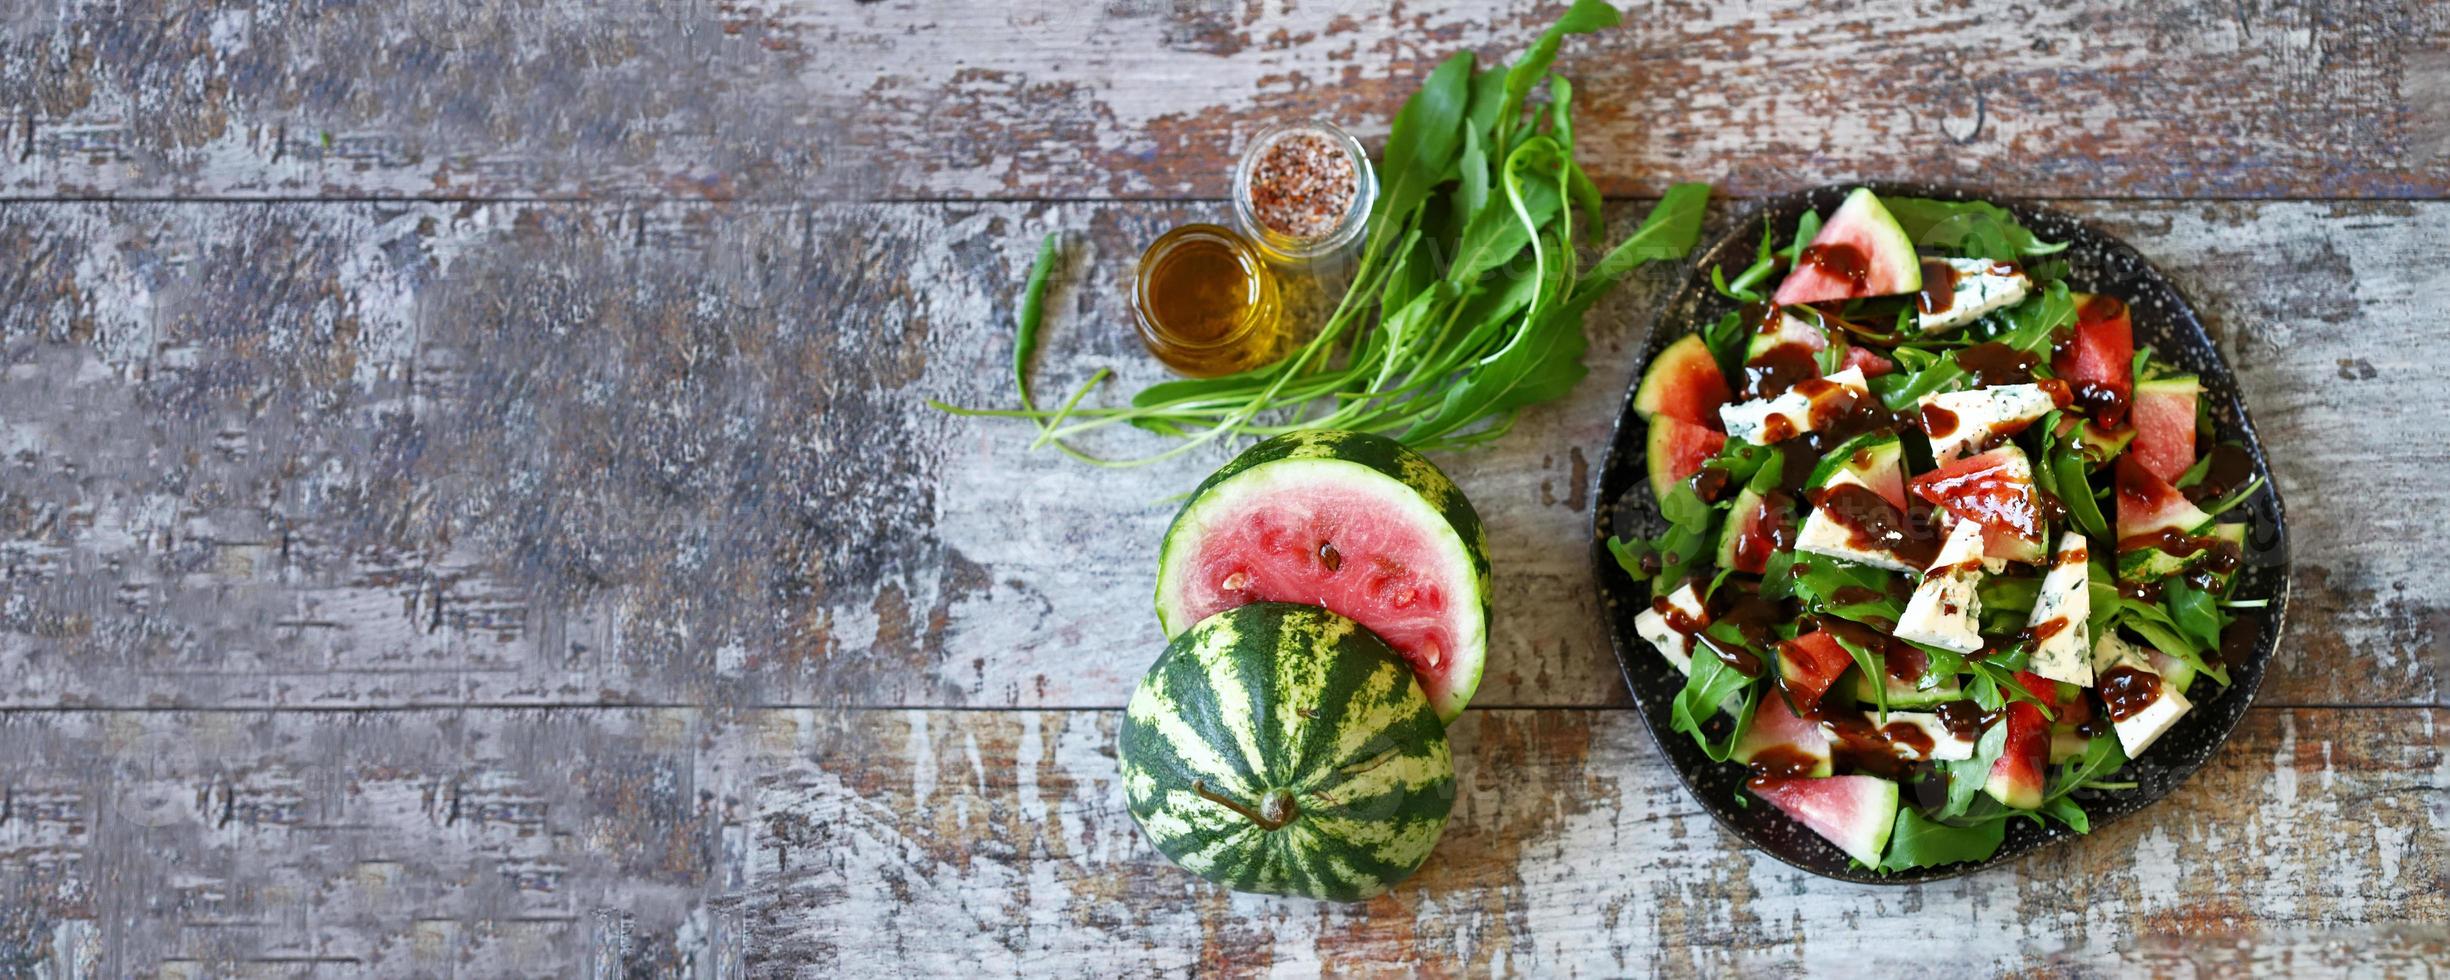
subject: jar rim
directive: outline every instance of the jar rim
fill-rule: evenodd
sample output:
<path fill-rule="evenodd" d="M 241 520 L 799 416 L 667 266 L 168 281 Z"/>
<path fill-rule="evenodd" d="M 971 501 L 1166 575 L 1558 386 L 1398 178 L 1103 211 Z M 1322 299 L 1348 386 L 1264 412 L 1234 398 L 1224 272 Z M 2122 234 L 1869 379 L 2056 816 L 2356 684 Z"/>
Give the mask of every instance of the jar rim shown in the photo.
<path fill-rule="evenodd" d="M 1231 347 L 1245 340 L 1263 325 L 1266 287 L 1261 278 L 1274 275 L 1266 268 L 1260 249 L 1233 229 L 1212 223 L 1195 223 L 1179 226 L 1160 235 L 1144 249 L 1134 270 L 1133 307 L 1140 329 L 1147 338 L 1184 352 L 1205 352 Z M 1149 293 L 1155 263 L 1169 253 L 1187 245 L 1205 241 L 1222 244 L 1241 266 L 1245 279 L 1245 304 L 1232 329 L 1209 341 L 1192 341 L 1168 330 L 1154 313 Z"/>
<path fill-rule="evenodd" d="M 1303 261 L 1334 253 L 1360 237 L 1378 192 L 1376 175 L 1367 151 L 1355 136 L 1330 121 L 1315 118 L 1273 124 L 1253 136 L 1240 156 L 1232 172 L 1232 204 L 1239 227 L 1264 257 L 1281 262 Z M 1259 222 L 1250 190 L 1258 163 L 1266 151 L 1287 137 L 1309 133 L 1324 137 L 1353 163 L 1356 183 L 1352 200 L 1332 228 L 1320 236 L 1307 238 L 1283 234 Z"/>

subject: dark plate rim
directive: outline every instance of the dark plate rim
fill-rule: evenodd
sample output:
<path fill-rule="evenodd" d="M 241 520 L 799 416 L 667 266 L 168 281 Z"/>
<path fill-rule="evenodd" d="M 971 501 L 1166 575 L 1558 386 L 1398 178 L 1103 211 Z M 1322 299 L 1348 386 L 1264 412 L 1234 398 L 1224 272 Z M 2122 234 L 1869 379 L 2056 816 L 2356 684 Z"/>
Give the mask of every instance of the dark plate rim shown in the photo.
<path fill-rule="evenodd" d="M 1721 827 L 1753 849 L 1812 875 L 1859 884 L 1906 885 L 1956 878 L 2008 865 L 2065 842 L 2091 835 L 2161 801 L 2219 753 L 2251 706 L 2285 629 L 2293 563 L 2284 503 L 2269 470 L 2269 461 L 2229 365 L 2203 327 L 2200 314 L 2171 279 L 2138 250 L 2080 217 L 2030 201 L 1959 185 L 1870 181 L 1826 184 L 1753 200 L 1726 232 L 1698 252 L 1681 283 L 1652 313 L 1641 344 L 1642 357 L 1630 377 L 1602 464 L 1592 479 L 1593 573 L 1620 674 L 1651 739 L 1688 794 Z M 1666 318 L 1690 293 L 1712 290 L 1708 274 L 1730 247 L 1749 257 L 1764 216 L 1806 206 L 1815 196 L 1840 195 L 1856 187 L 1869 187 L 1879 195 L 1986 201 L 2006 208 L 2023 220 L 2037 219 L 2069 225 L 2131 255 L 2138 270 L 2167 288 L 2189 330 L 2196 334 L 2224 377 L 2230 417 L 2218 421 L 2219 436 L 2243 440 L 2266 484 L 2249 503 L 2267 498 L 2274 528 L 2272 580 L 2263 633 L 2248 661 L 2232 669 L 2238 682 L 2220 696 L 2241 702 L 2216 724 L 2201 758 L 2170 769 L 2172 775 L 2148 793 L 2130 789 L 2137 805 L 2092 818 L 2090 834 L 2077 834 L 2054 824 L 2041 838 L 2009 843 L 1987 860 L 1884 874 L 1857 869 L 1850 863 L 1818 868 L 1766 843 L 1758 834 L 1730 819 L 1722 804 L 1709 799 L 1679 755 L 1692 747 L 1690 737 L 1660 724 L 1665 705 L 1654 705 L 1634 676 L 1635 657 L 1654 654 L 1645 641 L 1622 628 L 1614 611 L 1621 600 L 1648 601 L 1648 588 L 1625 575 L 1606 546 L 1623 491 L 1611 496 L 1609 482 L 1621 470 L 1629 420 L 1639 419 L 1632 402 L 1644 371 L 1668 338 L 1660 336 Z M 1674 337 L 1691 332 L 1688 325 L 1676 325 Z M 1712 763 L 1701 756 L 1701 766 L 1735 766 L 1731 763 Z"/>

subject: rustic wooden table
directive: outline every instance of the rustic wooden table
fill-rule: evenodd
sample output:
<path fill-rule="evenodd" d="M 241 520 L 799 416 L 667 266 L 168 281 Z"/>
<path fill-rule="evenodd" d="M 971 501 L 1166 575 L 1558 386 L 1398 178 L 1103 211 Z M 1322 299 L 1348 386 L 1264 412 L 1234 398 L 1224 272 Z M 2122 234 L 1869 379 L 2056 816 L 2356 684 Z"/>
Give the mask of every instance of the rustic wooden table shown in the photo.
<path fill-rule="evenodd" d="M 1582 151 L 1625 227 L 1669 181 L 1705 178 L 1735 197 L 1853 178 L 1961 181 L 2075 210 L 2152 254 L 2199 303 L 2246 388 L 2296 523 L 2296 613 L 2259 702 L 2223 753 L 2180 792 L 2133 820 L 2013 866 L 1917 888 L 1856 887 L 1810 877 L 1744 848 L 1687 800 L 1634 718 L 1607 649 L 1585 560 L 1592 472 L 1665 277 L 1636 281 L 1590 318 L 1592 377 L 1495 447 L 1441 458 L 1487 517 L 1498 571 L 1493 667 L 1455 737 L 1464 797 L 1428 869 L 1389 896 L 1352 907 L 1226 894 L 1165 866 L 1125 816 L 1112 755 L 1118 708 L 1160 644 L 1147 597 L 1167 504 L 1226 452 L 1113 474 L 1026 449 L 1020 427 L 943 417 L 920 402 L 1005 403 L 1013 299 L 1042 233 L 1069 238 L 1042 367 L 1050 387 L 1114 368 L 1112 395 L 1159 376 L 1126 331 L 1121 287 L 1136 247 L 1175 222 L 1216 218 L 1236 142 L 1272 120 L 1325 114 L 1373 138 L 1428 65 L 1460 45 L 1511 55 L 1555 12 L 1535 2 L 722 2 L 76 3 L 0 2 L 0 975 L 1004 975 L 1425 969 L 1557 973 L 2438 972 L 2450 953 L 2449 577 L 2439 574 L 2450 482 L 2450 5 L 2022 3 L 1648 5 L 1560 62 L 1579 85 Z"/>

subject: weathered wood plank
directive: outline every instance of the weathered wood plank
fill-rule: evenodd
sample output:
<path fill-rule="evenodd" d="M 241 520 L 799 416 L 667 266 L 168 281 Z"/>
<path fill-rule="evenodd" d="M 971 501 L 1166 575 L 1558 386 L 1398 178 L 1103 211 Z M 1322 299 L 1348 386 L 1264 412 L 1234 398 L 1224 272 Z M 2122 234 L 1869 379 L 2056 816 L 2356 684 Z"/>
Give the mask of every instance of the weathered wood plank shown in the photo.
<path fill-rule="evenodd" d="M 1431 64 L 1461 46 L 1509 58 L 1554 17 L 1558 3 L 1125 2 L 1108 4 L 796 0 L 759 4 L 509 2 L 227 6 L 151 0 L 106 5 L 21 3 L 0 31 L 0 189 L 13 195 L 881 197 L 1218 196 L 1237 141 L 1270 120 L 1325 114 L 1374 135 Z M 2157 3 L 2113 7 L 2071 0 L 1861 6 L 1777 0 L 1759 3 L 1634 5 L 1624 27 L 1570 45 L 1561 66 L 1579 85 L 1585 163 L 1611 193 L 1653 193 L 1676 178 L 1705 177 L 1752 194 L 1843 178 L 1973 179 L 2022 193 L 2076 196 L 2424 196 L 2450 191 L 2450 125 L 2438 105 L 2450 79 L 2450 15 L 2438 4 L 2367 0 L 2341 5 Z"/>
<path fill-rule="evenodd" d="M 1159 644 L 1147 604 L 1150 568 L 1174 496 L 1226 456 L 1224 447 L 1152 469 L 1110 474 L 1025 448 L 1023 426 L 939 416 L 922 399 L 1008 405 L 1009 305 L 1042 233 L 1064 229 L 1071 242 L 1042 357 L 1047 390 L 1112 366 L 1121 391 L 1161 376 L 1127 332 L 1123 282 L 1137 244 L 1212 207 L 1150 204 L 830 205 L 0 205 L 0 374 L 0 566 L 13 595 L 0 609 L 0 705 L 207 706 L 659 703 L 1118 706 Z M 2450 308 L 2450 208 L 2427 204 L 2087 204 L 2083 210 L 2164 261 L 2204 307 L 2247 388 L 2295 518 L 2300 570 L 2295 622 L 2264 696 L 2274 704 L 2441 703 L 2450 584 L 2432 573 L 2430 538 L 2450 510 L 2441 445 L 2404 435 L 2414 421 L 2450 419 L 2450 366 L 2430 353 Z M 1499 597 L 1485 705 L 1622 704 L 1584 563 L 1591 477 L 1667 270 L 1628 286 L 1590 319 L 1592 378 L 1493 448 L 1443 457 L 1490 524 Z"/>
<path fill-rule="evenodd" d="M 1550 975 L 1701 974 L 1977 975 L 2013 971 L 2220 973 L 2241 967 L 2422 973 L 2444 953 L 2450 889 L 2450 770 L 2438 710 L 2254 710 L 2218 758 L 2168 799 L 2132 818 L 2009 867 L 1946 882 L 1886 889 L 1820 880 L 1744 848 L 1687 798 L 1629 711 L 1470 711 L 1453 731 L 1463 792 L 1446 836 L 1422 873 L 1387 896 L 1355 907 L 1224 893 L 1164 864 L 1130 821 L 1113 768 L 1114 713 L 910 711 L 851 714 L 825 733 L 801 732 L 808 761 L 760 777 L 750 922 L 762 976 L 815 976 L 886 960 L 916 972 L 1168 974 L 1197 967 L 1235 974 L 1437 968 Z"/>
<path fill-rule="evenodd" d="M 748 760 L 757 728 L 690 710 L 637 709 L 580 711 L 244 712 L 0 712 L 0 951 L 0 971 L 13 976 L 574 975 L 736 976 L 746 947 L 736 900 L 747 884 Z"/>

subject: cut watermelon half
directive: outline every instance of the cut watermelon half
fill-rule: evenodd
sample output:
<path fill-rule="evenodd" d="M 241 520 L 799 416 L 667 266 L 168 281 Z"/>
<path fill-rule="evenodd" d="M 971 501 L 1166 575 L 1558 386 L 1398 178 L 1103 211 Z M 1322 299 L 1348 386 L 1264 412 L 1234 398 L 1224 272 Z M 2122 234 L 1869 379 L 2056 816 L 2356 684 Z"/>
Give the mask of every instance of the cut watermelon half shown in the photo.
<path fill-rule="evenodd" d="M 2211 518 L 2168 482 L 2146 469 L 2132 452 L 2118 458 L 2114 471 L 2118 551 L 2154 546 L 2152 539 L 2165 531 L 2190 533 L 2210 522 Z"/>
<path fill-rule="evenodd" d="M 1854 189 L 1801 254 L 1796 266 L 1775 294 L 1773 302 L 1781 306 L 1797 305 L 1916 292 L 1922 285 L 1921 265 L 1911 238 L 1869 189 Z"/>
<path fill-rule="evenodd" d="M 1650 419 L 1646 448 L 1649 479 L 1656 498 L 1663 500 L 1676 484 L 1698 472 L 1704 463 L 1716 455 L 1727 441 L 1725 433 L 1664 415 Z"/>
<path fill-rule="evenodd" d="M 1980 524 L 1986 531 L 1986 555 L 1990 550 L 1991 532 L 2038 544 L 2041 538 L 2041 517 L 2029 460 L 2021 449 L 2012 444 L 1956 461 L 1912 480 L 1913 493 L 1959 517 Z"/>
<path fill-rule="evenodd" d="M 1896 820 L 1900 795 L 1898 782 L 1876 776 L 1852 775 L 1820 778 L 1780 779 L 1754 779 L 1747 784 L 1753 793 L 1824 838 L 1863 865 L 1877 867 L 1884 854 Z"/>
<path fill-rule="evenodd" d="M 2146 470 L 2164 481 L 2174 481 L 2196 462 L 2197 404 L 2202 387 L 2194 375 L 2143 382 L 2135 386 L 2132 408 L 2135 435 L 2128 451 Z"/>
<path fill-rule="evenodd" d="M 1819 703 L 1840 676 L 1854 664 L 1851 655 L 1827 632 L 1815 631 L 1778 643 L 1779 682 L 1793 700 L 1797 709 L 1817 716 Z"/>
<path fill-rule="evenodd" d="M 1663 416 L 1712 429 L 1721 427 L 1719 408 L 1731 399 L 1731 390 L 1716 360 L 1698 333 L 1683 337 L 1668 345 L 1651 361 L 1635 394 L 1634 409 L 1647 420 Z"/>
<path fill-rule="evenodd" d="M 1752 720 L 1732 751 L 1732 758 L 1774 778 L 1801 776 L 1828 776 L 1833 770 L 1833 748 L 1828 734 L 1820 725 L 1797 715 L 1782 699 L 1770 695 L 1756 707 Z"/>
<path fill-rule="evenodd" d="M 1461 712 L 1478 686 L 1485 661 L 1490 587 L 1485 532 L 1472 506 L 1433 463 L 1390 439 L 1351 431 L 1311 431 L 1273 438 L 1246 451 L 1195 489 L 1164 537 L 1157 576 L 1156 605 L 1160 624 L 1170 639 L 1216 612 L 1266 600 L 1320 606 L 1363 624 L 1409 662 L 1438 717 L 1449 722 Z"/>
<path fill-rule="evenodd" d="M 2078 315 L 2071 344 L 2053 353 L 2052 372 L 2069 384 L 2077 399 L 2089 406 L 2095 420 L 2113 428 L 2123 422 L 2132 390 L 2132 361 L 2134 350 L 2131 319 L 2127 305 L 2113 296 L 2074 293 Z"/>

